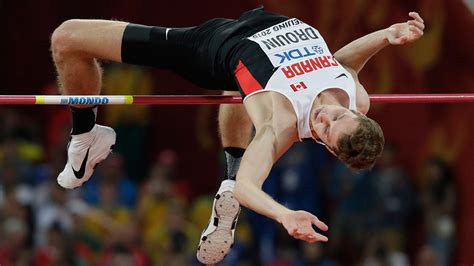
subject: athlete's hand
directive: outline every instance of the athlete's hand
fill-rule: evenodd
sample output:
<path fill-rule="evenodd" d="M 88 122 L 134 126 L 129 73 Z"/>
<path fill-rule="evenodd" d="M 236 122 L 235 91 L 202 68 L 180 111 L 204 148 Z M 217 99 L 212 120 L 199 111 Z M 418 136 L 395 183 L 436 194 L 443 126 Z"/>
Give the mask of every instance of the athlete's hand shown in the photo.
<path fill-rule="evenodd" d="M 423 34 L 423 31 L 425 27 L 423 20 L 417 12 L 410 12 L 409 16 L 414 19 L 408 21 L 404 23 L 398 23 L 391 26 L 387 29 L 387 39 L 391 45 L 401 45 L 413 42 L 420 38 Z"/>
<path fill-rule="evenodd" d="M 328 238 L 318 233 L 313 229 L 312 225 L 314 225 L 318 228 L 324 231 L 328 231 L 328 226 L 321 221 L 314 215 L 305 211 L 289 211 L 279 217 L 278 221 L 283 225 L 290 235 L 297 239 L 303 240 L 307 242 L 312 243 L 319 241 L 323 241 L 324 242 L 328 241 Z"/>

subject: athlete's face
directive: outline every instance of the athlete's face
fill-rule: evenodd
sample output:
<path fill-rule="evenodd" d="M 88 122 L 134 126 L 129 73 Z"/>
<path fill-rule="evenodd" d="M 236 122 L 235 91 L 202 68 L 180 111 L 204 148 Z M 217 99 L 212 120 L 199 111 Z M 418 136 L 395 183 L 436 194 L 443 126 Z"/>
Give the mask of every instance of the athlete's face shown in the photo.
<path fill-rule="evenodd" d="M 311 121 L 313 129 L 314 136 L 326 144 L 329 149 L 333 151 L 336 149 L 338 140 L 344 135 L 349 135 L 356 129 L 359 124 L 356 113 L 344 107 L 333 105 L 324 105 L 317 108 L 313 113 Z"/>

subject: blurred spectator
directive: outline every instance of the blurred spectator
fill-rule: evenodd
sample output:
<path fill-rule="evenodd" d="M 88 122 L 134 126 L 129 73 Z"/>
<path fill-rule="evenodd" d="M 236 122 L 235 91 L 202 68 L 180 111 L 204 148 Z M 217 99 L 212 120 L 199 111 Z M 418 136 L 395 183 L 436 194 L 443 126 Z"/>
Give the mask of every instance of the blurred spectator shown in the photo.
<path fill-rule="evenodd" d="M 264 265 L 275 266 L 292 266 L 298 255 L 297 253 L 298 241 L 292 238 L 287 237 L 287 231 L 282 227 L 277 227 L 275 234 L 275 238 L 273 239 L 274 243 L 274 256 L 270 262 L 264 264 Z"/>
<path fill-rule="evenodd" d="M 85 183 L 81 189 L 85 200 L 90 203 L 95 205 L 99 203 L 101 195 L 101 188 L 106 188 L 108 185 L 115 186 L 116 194 L 113 200 L 117 200 L 119 204 L 130 208 L 135 207 L 136 203 L 137 189 L 136 184 L 129 178 L 124 169 L 124 158 L 119 154 L 111 153 L 101 164 L 97 166 L 93 176 L 87 183 Z"/>
<path fill-rule="evenodd" d="M 337 160 L 328 181 L 328 194 L 331 202 L 332 208 L 330 215 L 328 236 L 330 240 L 327 244 L 330 246 L 330 252 L 341 262 L 347 264 L 353 264 L 358 258 L 366 238 L 371 219 L 376 207 L 376 191 L 370 175 L 366 171 L 358 172 L 354 172 Z"/>
<path fill-rule="evenodd" d="M 42 186 L 38 187 L 34 208 L 35 208 L 35 226 L 36 230 L 35 237 L 35 244 L 41 246 L 47 244 L 49 232 L 51 228 L 56 227 L 61 232 L 65 232 L 69 233 L 73 231 L 73 217 L 68 205 L 71 200 L 71 193 L 60 187 L 55 183 L 51 182 L 47 182 Z"/>
<path fill-rule="evenodd" d="M 127 266 L 131 265 L 138 266 L 142 266 L 149 265 L 146 259 L 143 254 L 139 251 L 134 250 L 134 249 L 121 244 L 115 244 L 104 252 L 101 259 L 100 266 Z"/>
<path fill-rule="evenodd" d="M 194 257 L 197 241 L 192 241 L 199 238 L 199 230 L 189 221 L 186 216 L 184 203 L 174 199 L 170 199 L 162 203 L 162 207 L 166 208 L 166 212 L 153 213 L 161 216 L 161 220 L 159 226 L 153 226 L 149 225 L 144 231 L 145 243 L 148 254 L 152 254 L 153 264 L 158 265 L 186 265 L 190 264 Z"/>
<path fill-rule="evenodd" d="M 336 262 L 327 256 L 324 248 L 323 243 L 318 243 L 310 244 L 305 242 L 301 244 L 300 254 L 297 258 L 294 266 L 337 266 Z"/>
<path fill-rule="evenodd" d="M 18 217 L 13 216 L 6 219 L 2 222 L 0 230 L 1 234 L 0 243 L 0 265 L 4 266 L 23 265 L 31 265 L 31 252 L 28 248 L 27 242 L 28 236 L 28 227 L 25 221 Z"/>
<path fill-rule="evenodd" d="M 147 247 L 154 247 L 156 244 L 156 232 L 166 227 L 167 223 L 167 217 L 170 212 L 170 207 L 173 201 L 181 202 L 185 202 L 185 199 L 176 194 L 172 183 L 171 183 L 175 173 L 175 168 L 176 154 L 172 151 L 162 152 L 151 168 L 148 179 L 142 186 L 140 190 L 137 207 L 137 216 L 141 223 L 145 241 Z M 153 250 L 147 250 L 150 252 Z"/>
<path fill-rule="evenodd" d="M 424 246 L 422 247 L 421 247 L 419 252 L 416 257 L 415 265 L 420 266 L 439 266 L 441 265 L 439 259 L 438 260 L 438 255 L 434 249 L 429 246 Z"/>
<path fill-rule="evenodd" d="M 380 250 L 388 249 L 392 252 L 399 252 L 406 249 L 405 240 L 407 225 L 415 207 L 414 192 L 409 178 L 400 165 L 396 163 L 396 149 L 391 145 L 387 143 L 381 157 L 375 168 L 371 171 L 353 172 L 337 161 L 329 183 L 329 194 L 334 204 L 329 234 L 331 250 L 336 251 L 335 255 L 340 261 L 351 264 L 360 259 L 360 255 L 367 241 L 367 234 L 376 234 L 384 238 L 384 245 Z M 372 254 L 376 257 L 377 251 Z"/>
<path fill-rule="evenodd" d="M 303 142 L 299 143 L 295 143 L 292 147 L 278 162 L 274 167 L 275 169 L 273 178 L 276 178 L 278 185 L 278 196 L 279 200 L 291 209 L 302 209 L 316 214 L 321 218 L 323 210 L 324 194 L 324 189 L 322 182 L 321 173 L 328 159 L 328 155 L 324 148 L 313 142 Z"/>
<path fill-rule="evenodd" d="M 73 251 L 70 246 L 70 242 L 65 232 L 58 223 L 54 223 L 49 229 L 47 235 L 47 239 L 45 244 L 40 246 L 37 250 L 34 258 L 35 266 L 42 266 L 63 265 L 65 266 L 70 265 L 74 265 L 74 255 Z"/>
<path fill-rule="evenodd" d="M 38 126 L 38 121 L 35 117 L 30 115 L 25 111 L 19 111 L 14 108 L 10 107 L 11 108 L 4 108 L 0 109 L 2 117 L 2 122 L 0 125 L 0 140 L 4 141 L 10 139 L 21 140 L 31 144 L 35 144 L 35 148 L 41 149 L 41 146 L 38 144 L 40 140 L 40 130 L 42 127 Z M 22 154 L 31 159 L 37 159 L 39 154 L 37 149 L 30 153 L 26 153 Z"/>
<path fill-rule="evenodd" d="M 41 148 L 36 148 L 36 146 L 28 142 L 14 138 L 8 138 L 3 141 L 0 146 L 0 174 L 10 177 L 11 174 L 15 175 L 15 183 L 31 183 L 32 171 L 32 166 L 33 160 L 39 160 L 41 156 Z M 7 182 L 10 180 L 6 180 Z"/>
<path fill-rule="evenodd" d="M 435 251 L 441 265 L 451 265 L 451 258 L 454 248 L 455 242 L 454 238 L 456 229 L 455 222 L 456 198 L 455 181 L 451 167 L 443 160 L 435 157 L 428 160 L 424 166 L 420 191 L 420 200 L 424 217 L 427 244 Z"/>
<path fill-rule="evenodd" d="M 162 150 L 158 155 L 152 165 L 151 165 L 148 177 L 142 188 L 143 192 L 147 194 L 154 195 L 160 198 L 167 198 L 172 195 L 177 193 L 176 188 L 173 183 L 176 179 L 177 165 L 177 159 L 178 161 L 177 153 L 173 150 Z M 185 200 L 184 196 L 182 199 Z"/>
<path fill-rule="evenodd" d="M 389 249 L 400 250 L 405 250 L 407 239 L 404 238 L 407 225 L 415 209 L 415 196 L 411 179 L 406 173 L 400 164 L 397 163 L 397 149 L 392 145 L 387 143 L 377 165 L 370 174 L 373 188 L 376 195 L 375 201 L 376 205 L 370 216 L 372 228 L 385 237 L 390 239 L 389 244 Z"/>
<path fill-rule="evenodd" d="M 171 202 L 169 210 L 166 225 L 155 232 L 156 242 L 155 249 L 158 249 L 161 254 L 161 258 L 157 257 L 160 264 L 174 266 L 190 264 L 193 252 L 196 246 L 190 237 L 197 236 L 195 229 L 186 219 L 184 205 L 177 202 Z"/>
<path fill-rule="evenodd" d="M 89 210 L 86 216 L 86 226 L 90 231 L 94 235 L 103 242 L 102 244 L 106 246 L 113 242 L 122 235 L 118 233 L 125 228 L 131 224 L 133 216 L 133 214 L 128 207 L 120 203 L 118 196 L 118 189 L 114 181 L 104 179 L 99 182 L 99 196 L 97 205 Z"/>
<path fill-rule="evenodd" d="M 368 235 L 368 239 L 364 256 L 362 260 L 361 265 L 366 266 L 405 266 L 409 265 L 409 261 L 407 255 L 401 252 L 391 249 L 387 243 L 387 242 L 375 237 L 370 238 Z"/>

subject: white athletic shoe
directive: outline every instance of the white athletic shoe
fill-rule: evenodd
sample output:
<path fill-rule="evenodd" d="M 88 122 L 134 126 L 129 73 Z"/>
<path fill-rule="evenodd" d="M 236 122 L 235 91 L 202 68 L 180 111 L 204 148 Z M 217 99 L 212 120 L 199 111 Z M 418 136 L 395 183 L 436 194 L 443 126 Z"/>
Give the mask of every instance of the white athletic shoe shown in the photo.
<path fill-rule="evenodd" d="M 225 180 L 222 183 L 220 188 L 215 197 L 213 204 L 211 217 L 208 225 L 201 235 L 200 242 L 197 251 L 197 259 L 204 264 L 214 264 L 220 262 L 227 254 L 233 246 L 235 229 L 240 209 L 240 204 L 235 198 L 233 193 L 235 181 L 231 180 Z"/>
<path fill-rule="evenodd" d="M 68 161 L 63 171 L 59 175 L 57 179 L 58 184 L 64 188 L 71 189 L 81 186 L 85 182 L 90 179 L 94 169 L 97 164 L 105 159 L 111 152 L 116 140 L 116 134 L 112 128 L 95 124 L 91 131 L 77 135 L 72 135 L 67 148 Z"/>

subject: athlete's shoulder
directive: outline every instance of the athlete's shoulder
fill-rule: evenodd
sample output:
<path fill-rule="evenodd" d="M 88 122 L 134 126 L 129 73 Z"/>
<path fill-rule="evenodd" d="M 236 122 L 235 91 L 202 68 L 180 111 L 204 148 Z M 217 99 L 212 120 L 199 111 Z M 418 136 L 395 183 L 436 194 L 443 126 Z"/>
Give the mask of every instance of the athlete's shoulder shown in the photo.
<path fill-rule="evenodd" d="M 370 106 L 370 99 L 368 94 L 363 85 L 359 81 L 357 72 L 353 69 L 342 64 L 340 65 L 350 74 L 353 79 L 355 84 L 356 96 L 356 102 L 357 110 L 365 114 L 369 112 Z"/>

